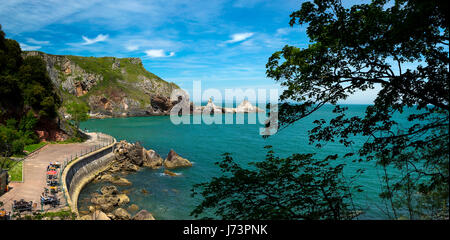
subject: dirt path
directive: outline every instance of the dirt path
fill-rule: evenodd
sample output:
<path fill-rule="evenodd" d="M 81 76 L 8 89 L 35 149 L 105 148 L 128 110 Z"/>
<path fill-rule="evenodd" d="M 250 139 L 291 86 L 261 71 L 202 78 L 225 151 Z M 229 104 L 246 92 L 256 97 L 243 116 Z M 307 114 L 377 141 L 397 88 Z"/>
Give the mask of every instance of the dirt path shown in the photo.
<path fill-rule="evenodd" d="M 90 133 L 91 138 L 87 141 L 83 143 L 63 144 L 49 144 L 31 156 L 25 159 L 23 165 L 23 183 L 10 183 L 9 185 L 11 189 L 6 193 L 0 197 L 0 201 L 4 203 L 3 207 L 7 212 L 11 211 L 13 201 L 23 199 L 26 201 L 32 201 L 35 206 L 34 210 L 40 209 L 40 197 L 46 186 L 46 169 L 49 163 L 54 161 L 63 162 L 72 156 L 79 155 L 81 151 L 85 152 L 91 150 L 94 146 L 105 143 L 105 139 L 98 138 L 96 133 Z M 60 197 L 61 205 L 65 205 L 65 201 L 63 197 Z"/>

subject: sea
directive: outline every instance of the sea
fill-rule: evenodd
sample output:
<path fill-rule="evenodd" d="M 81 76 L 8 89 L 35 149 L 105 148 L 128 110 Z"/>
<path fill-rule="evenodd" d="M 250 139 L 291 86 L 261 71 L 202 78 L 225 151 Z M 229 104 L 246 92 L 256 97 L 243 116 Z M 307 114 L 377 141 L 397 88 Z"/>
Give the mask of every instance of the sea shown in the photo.
<path fill-rule="evenodd" d="M 265 146 L 271 145 L 276 155 L 280 157 L 287 157 L 295 153 L 314 153 L 316 158 L 324 157 L 330 154 L 337 154 L 341 156 L 350 151 L 357 151 L 368 138 L 361 136 L 353 136 L 352 140 L 356 143 L 350 147 L 346 147 L 339 143 L 328 142 L 321 148 L 317 148 L 309 143 L 308 131 L 314 127 L 313 121 L 317 119 L 329 120 L 336 115 L 332 111 L 334 106 L 326 105 L 309 116 L 267 138 L 263 138 L 260 134 L 260 130 L 263 126 L 257 120 L 255 125 L 247 120 L 253 119 L 252 113 L 224 114 L 229 118 L 244 118 L 244 124 L 223 124 L 209 124 L 205 123 L 195 124 L 176 124 L 172 123 L 170 116 L 157 116 L 103 119 L 91 119 L 81 124 L 81 128 L 93 132 L 101 132 L 111 135 L 118 140 L 125 140 L 129 142 L 139 142 L 147 149 L 153 149 L 164 159 L 171 149 L 183 157 L 193 162 L 193 167 L 174 169 L 178 176 L 174 177 L 163 175 L 163 169 L 153 170 L 144 168 L 137 172 L 125 176 L 133 185 L 117 187 L 126 192 L 130 199 L 130 204 L 136 204 L 141 209 L 145 209 L 152 213 L 156 219 L 195 219 L 189 214 L 203 200 L 198 196 L 192 197 L 192 188 L 195 184 L 209 181 L 213 177 L 221 175 L 221 171 L 215 163 L 222 160 L 224 153 L 230 153 L 234 160 L 246 168 L 248 163 L 264 160 L 267 153 Z M 386 219 L 385 204 L 379 197 L 382 187 L 382 169 L 376 166 L 375 161 L 363 162 L 353 162 L 349 159 L 337 159 L 338 163 L 345 163 L 344 172 L 346 176 L 356 175 L 356 169 L 365 169 L 365 173 L 358 177 L 354 184 L 361 185 L 364 191 L 354 194 L 353 200 L 358 209 L 363 212 L 358 219 Z M 82 191 L 79 198 L 80 211 L 85 211 L 90 204 L 91 193 L 98 192 L 105 183 L 89 183 Z M 364 116 L 367 105 L 343 105 L 348 108 L 347 116 Z M 406 119 L 408 113 L 395 115 L 400 127 L 406 127 L 411 124 Z M 191 119 L 201 117 L 200 115 L 193 115 Z"/>

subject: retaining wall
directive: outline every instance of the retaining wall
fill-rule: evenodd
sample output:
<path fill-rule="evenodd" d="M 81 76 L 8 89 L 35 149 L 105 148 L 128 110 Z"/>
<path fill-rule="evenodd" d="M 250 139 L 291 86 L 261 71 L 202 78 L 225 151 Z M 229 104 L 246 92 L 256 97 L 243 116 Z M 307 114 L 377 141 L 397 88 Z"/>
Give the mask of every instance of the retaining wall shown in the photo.
<path fill-rule="evenodd" d="M 110 163 L 114 160 L 114 156 L 113 152 L 116 144 L 116 140 L 114 139 L 113 143 L 110 145 L 88 154 L 81 157 L 69 163 L 64 169 L 62 176 L 64 193 L 66 197 L 67 203 L 71 208 L 72 212 L 79 216 L 77 203 L 79 194 L 84 186 L 94 178 L 96 174 L 106 169 Z"/>

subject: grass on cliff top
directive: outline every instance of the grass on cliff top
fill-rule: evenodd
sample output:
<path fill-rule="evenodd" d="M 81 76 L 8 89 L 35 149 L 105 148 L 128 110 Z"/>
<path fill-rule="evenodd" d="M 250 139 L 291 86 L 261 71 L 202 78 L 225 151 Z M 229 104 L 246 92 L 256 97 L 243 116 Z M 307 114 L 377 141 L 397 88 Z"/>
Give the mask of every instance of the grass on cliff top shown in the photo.
<path fill-rule="evenodd" d="M 66 56 L 72 61 L 82 68 L 87 72 L 103 75 L 103 81 L 98 82 L 87 94 L 81 97 L 77 97 L 67 92 L 62 91 L 64 102 L 75 101 L 89 103 L 89 96 L 103 96 L 109 99 L 119 96 L 124 93 L 131 98 L 139 102 L 142 108 L 150 104 L 150 99 L 148 95 L 144 94 L 143 90 L 132 86 L 132 83 L 140 82 L 143 80 L 138 76 L 143 76 L 153 81 L 165 84 L 173 88 L 180 88 L 174 83 L 170 83 L 165 81 L 156 75 L 146 70 L 142 64 L 143 63 L 138 64 L 132 63 L 132 59 L 128 58 L 99 57 Z M 116 61 L 120 62 L 120 68 L 116 69 L 112 69 L 112 65 Z M 156 93 L 158 89 L 154 89 Z"/>
<path fill-rule="evenodd" d="M 70 56 L 66 56 L 86 71 L 91 73 L 102 74 L 105 80 L 122 79 L 129 82 L 136 82 L 141 81 L 137 76 L 141 75 L 153 80 L 169 84 L 169 83 L 165 81 L 156 75 L 148 71 L 144 68 L 142 64 L 136 64 L 132 63 L 130 58 L 99 57 L 92 57 Z M 115 59 L 119 61 L 121 67 L 117 69 L 112 69 L 112 65 L 115 61 Z M 125 69 L 126 74 L 122 74 L 121 69 Z M 176 86 L 176 84 L 171 83 L 172 86 Z"/>

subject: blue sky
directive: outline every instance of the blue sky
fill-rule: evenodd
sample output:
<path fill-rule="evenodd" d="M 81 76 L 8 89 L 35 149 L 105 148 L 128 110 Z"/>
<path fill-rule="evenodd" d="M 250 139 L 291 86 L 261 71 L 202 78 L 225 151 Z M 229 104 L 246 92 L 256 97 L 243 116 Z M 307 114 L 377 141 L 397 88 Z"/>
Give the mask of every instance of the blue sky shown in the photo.
<path fill-rule="evenodd" d="M 303 26 L 289 27 L 289 14 L 299 9 L 302 1 L 296 0 L 275 0 L 271 1 L 255 0 L 169 0 L 121 0 L 117 1 L 105 0 L 49 0 L 45 1 L 27 0 L 2 0 L 0 7 L 0 23 L 8 38 L 12 38 L 18 41 L 24 50 L 37 50 L 52 54 L 62 54 L 88 56 L 140 57 L 146 69 L 166 80 L 174 82 L 186 90 L 191 91 L 193 81 L 202 81 L 202 89 L 211 88 L 223 89 L 230 88 L 278 88 L 279 84 L 265 76 L 265 65 L 271 54 L 287 44 L 305 48 L 309 42 Z M 345 103 L 371 103 L 375 96 L 376 90 L 369 93 L 357 94 L 349 99 Z"/>

